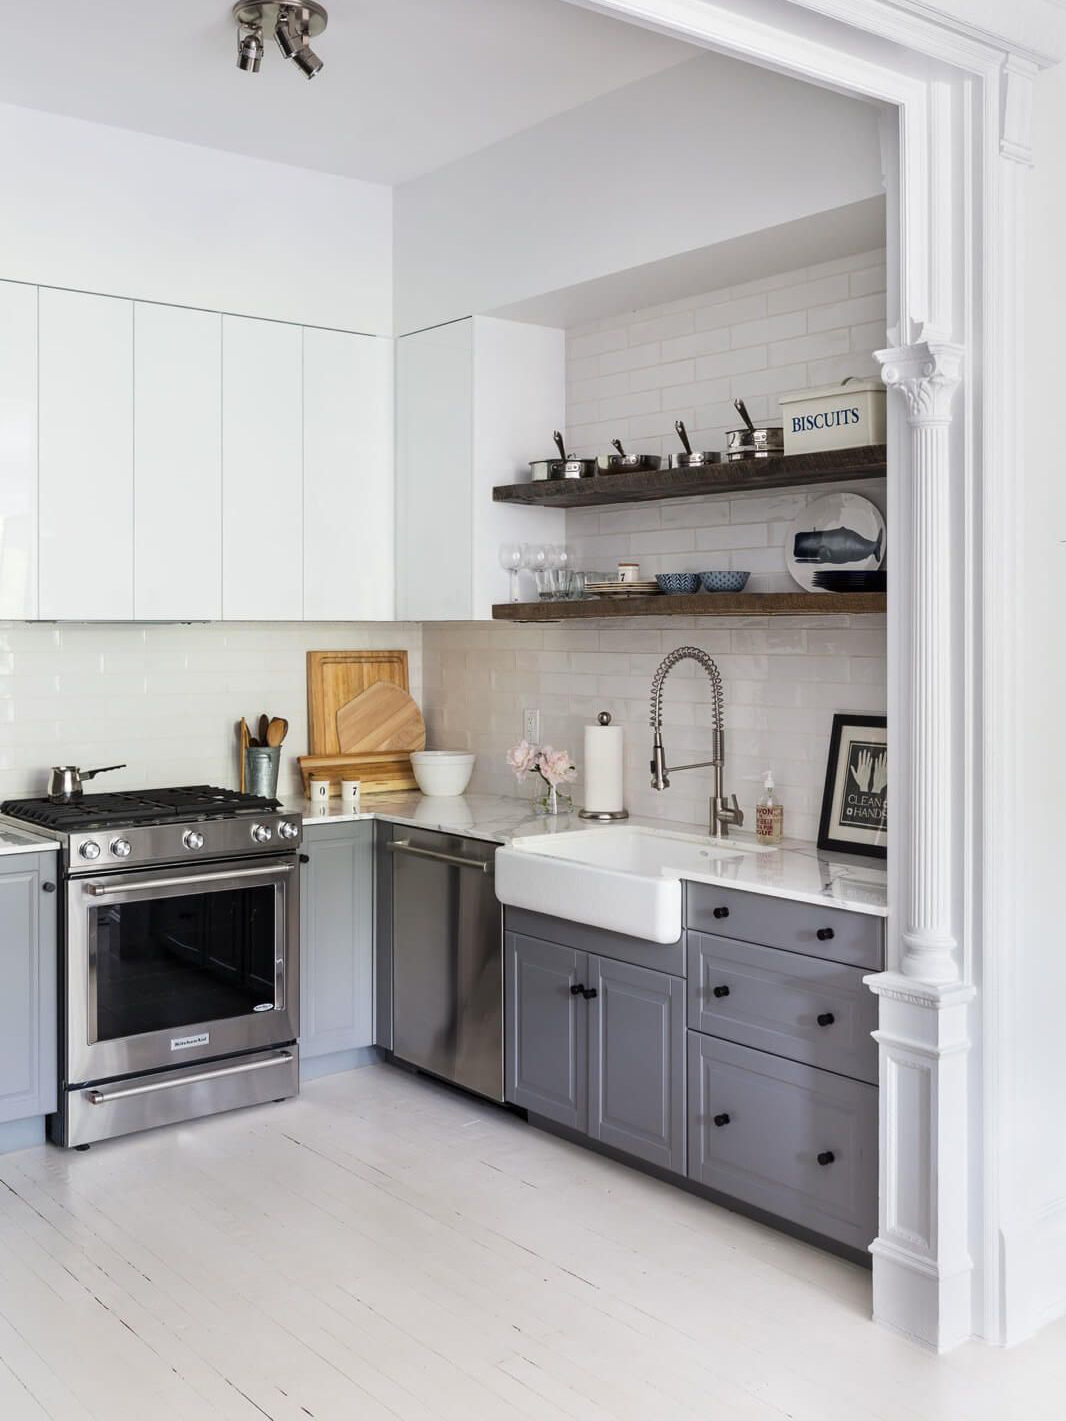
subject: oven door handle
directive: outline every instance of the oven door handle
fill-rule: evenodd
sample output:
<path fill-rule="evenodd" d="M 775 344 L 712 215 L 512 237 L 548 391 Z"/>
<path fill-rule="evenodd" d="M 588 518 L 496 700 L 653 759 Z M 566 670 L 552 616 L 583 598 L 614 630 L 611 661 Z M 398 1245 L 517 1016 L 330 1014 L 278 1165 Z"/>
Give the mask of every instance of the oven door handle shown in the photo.
<path fill-rule="evenodd" d="M 286 1063 L 294 1059 L 290 1051 L 281 1051 L 272 1057 L 213 1070 L 202 1071 L 163 1081 L 158 1081 L 104 1092 L 94 1089 L 87 1091 L 85 1096 L 92 1105 L 101 1105 L 117 1100 L 164 1090 L 174 1087 L 210 1080 L 221 1077 L 254 1071 Z"/>
<path fill-rule="evenodd" d="M 216 873 L 174 877 L 168 879 L 132 881 L 128 879 L 110 884 L 86 883 L 84 887 L 86 893 L 95 897 L 139 891 L 150 891 L 176 886 L 200 884 L 215 884 L 220 886 L 224 883 L 236 879 L 246 879 L 292 872 L 296 865 L 285 863 L 255 869 L 231 870 Z"/>

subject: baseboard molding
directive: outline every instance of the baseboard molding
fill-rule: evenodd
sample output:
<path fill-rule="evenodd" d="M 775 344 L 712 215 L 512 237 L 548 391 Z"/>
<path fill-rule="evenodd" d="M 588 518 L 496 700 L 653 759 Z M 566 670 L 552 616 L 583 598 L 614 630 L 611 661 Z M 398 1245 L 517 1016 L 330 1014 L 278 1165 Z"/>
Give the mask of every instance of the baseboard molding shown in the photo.
<path fill-rule="evenodd" d="M 39 1145 L 45 1143 L 45 1117 L 41 1116 L 0 1124 L 0 1155 Z"/>
<path fill-rule="evenodd" d="M 384 1054 L 380 1048 L 373 1046 L 367 1046 L 308 1058 L 301 1055 L 300 1066 L 300 1083 L 306 1083 L 322 1077 L 347 1071 L 379 1062 L 383 1059 Z"/>
<path fill-rule="evenodd" d="M 1066 1196 L 1048 1202 L 1028 1219 L 1005 1231 L 1002 1242 L 1003 1272 L 1003 1312 L 1000 1341 L 1002 1345 L 1013 1346 L 1023 1342 L 1047 1325 L 1066 1315 Z"/>

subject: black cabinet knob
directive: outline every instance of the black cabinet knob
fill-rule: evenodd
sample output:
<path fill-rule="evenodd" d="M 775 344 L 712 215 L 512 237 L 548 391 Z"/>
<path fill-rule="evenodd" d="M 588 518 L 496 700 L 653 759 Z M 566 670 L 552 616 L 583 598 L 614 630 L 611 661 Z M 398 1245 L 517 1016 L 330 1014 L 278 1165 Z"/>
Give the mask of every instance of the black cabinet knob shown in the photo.
<path fill-rule="evenodd" d="M 835 1017 L 833 1013 L 829 1012 L 823 1012 L 818 1015 L 816 1019 L 819 1027 L 829 1027 L 834 1023 Z"/>
<path fill-rule="evenodd" d="M 56 890 L 56 884 L 53 882 L 45 882 L 41 885 L 43 891 L 47 893 L 54 893 Z"/>
<path fill-rule="evenodd" d="M 584 984 L 575 984 L 570 986 L 570 994 L 573 996 L 577 996 L 583 994 L 585 990 Z"/>
<path fill-rule="evenodd" d="M 724 984 L 713 988 L 713 996 L 716 998 L 724 998 L 730 996 L 730 988 Z"/>
<path fill-rule="evenodd" d="M 299 862 L 305 864 L 310 862 L 310 855 L 303 853 L 299 854 Z"/>
<path fill-rule="evenodd" d="M 835 1159 L 835 1154 L 831 1151 L 822 1151 L 817 1156 L 817 1161 L 818 1165 L 823 1167 L 831 1165 Z"/>
<path fill-rule="evenodd" d="M 582 995 L 587 1000 L 595 999 L 598 995 L 598 990 L 595 988 L 582 988 Z"/>
<path fill-rule="evenodd" d="M 819 941 L 831 941 L 835 936 L 835 931 L 831 928 L 826 927 L 817 929 L 816 936 Z"/>
<path fill-rule="evenodd" d="M 730 909 L 724 906 L 720 906 L 713 909 L 713 917 L 716 919 L 725 919 L 729 917 Z"/>
<path fill-rule="evenodd" d="M 730 1123 L 730 1115 L 727 1113 L 718 1113 L 713 1118 L 713 1122 L 716 1127 L 723 1127 Z"/>

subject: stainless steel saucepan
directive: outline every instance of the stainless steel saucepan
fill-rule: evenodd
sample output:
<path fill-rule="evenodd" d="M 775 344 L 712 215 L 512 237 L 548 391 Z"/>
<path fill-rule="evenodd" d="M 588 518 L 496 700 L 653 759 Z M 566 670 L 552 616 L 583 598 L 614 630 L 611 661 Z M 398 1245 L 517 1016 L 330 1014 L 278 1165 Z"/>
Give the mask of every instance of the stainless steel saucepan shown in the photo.
<path fill-rule="evenodd" d="M 553 434 L 553 439 L 559 452 L 559 458 L 530 461 L 531 476 L 533 481 L 542 481 L 550 479 L 565 479 L 595 476 L 597 469 L 597 460 L 593 458 L 587 459 L 578 458 L 567 454 L 562 433 L 557 429 Z"/>
<path fill-rule="evenodd" d="M 83 770 L 75 766 L 55 766 L 51 768 L 48 789 L 48 797 L 54 800 L 67 801 L 79 798 L 83 795 L 83 785 L 85 781 L 93 779 L 96 775 L 127 767 L 123 764 L 87 770 Z"/>
<path fill-rule="evenodd" d="M 694 469 L 721 462 L 721 454 L 717 451 L 694 451 L 685 425 L 683 420 L 676 420 L 675 429 L 683 445 L 684 453 L 671 455 L 671 467 L 679 469 Z"/>
<path fill-rule="evenodd" d="M 642 454 L 627 455 L 619 439 L 610 441 L 617 454 L 607 456 L 606 471 L 610 473 L 659 470 L 663 460 L 660 455 Z"/>
<path fill-rule="evenodd" d="M 778 457 L 784 454 L 783 426 L 755 427 L 742 399 L 734 399 L 734 406 L 746 424 L 744 428 L 727 431 L 726 459 L 731 462 L 756 458 Z"/>

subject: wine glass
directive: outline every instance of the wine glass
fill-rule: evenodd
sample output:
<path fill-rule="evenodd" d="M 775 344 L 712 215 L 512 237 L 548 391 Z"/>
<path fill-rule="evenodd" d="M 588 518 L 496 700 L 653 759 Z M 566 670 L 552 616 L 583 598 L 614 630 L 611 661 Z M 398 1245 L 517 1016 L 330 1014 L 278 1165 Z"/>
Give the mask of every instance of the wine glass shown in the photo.
<path fill-rule="evenodd" d="M 525 566 L 523 545 L 518 543 L 500 543 L 498 553 L 499 566 L 510 574 L 510 602 L 515 603 L 519 602 L 518 579 L 519 571 Z"/>

